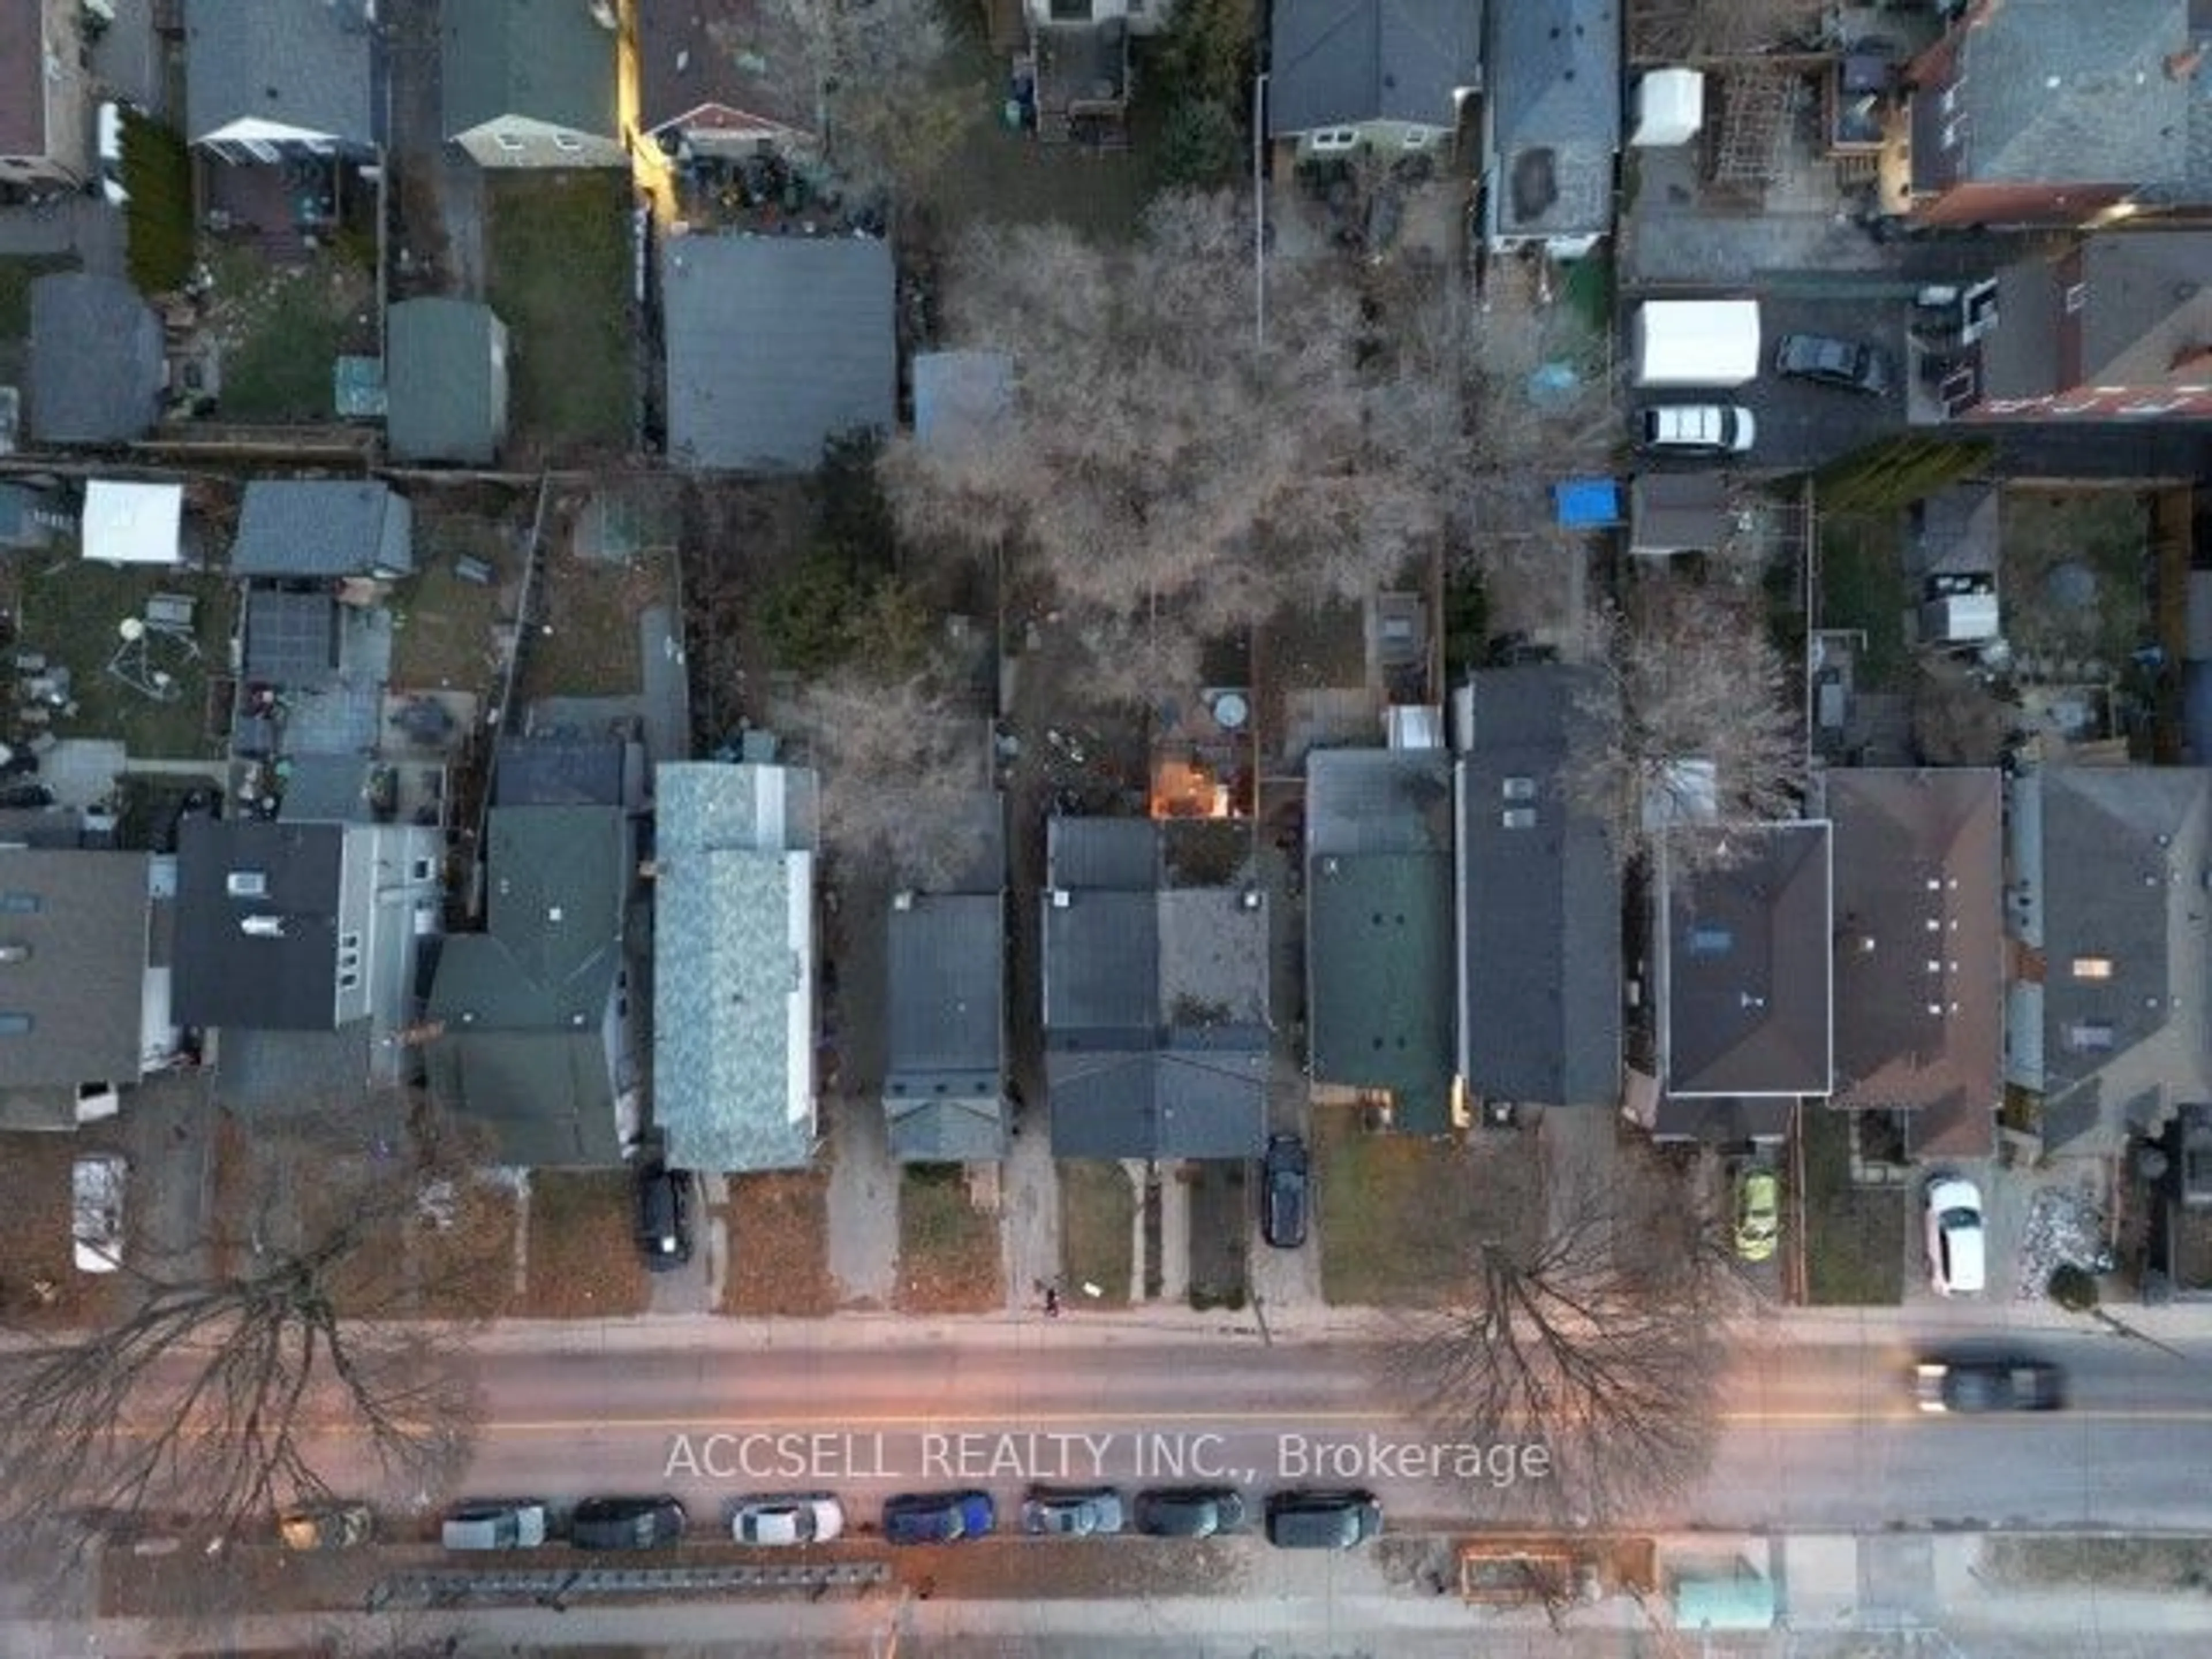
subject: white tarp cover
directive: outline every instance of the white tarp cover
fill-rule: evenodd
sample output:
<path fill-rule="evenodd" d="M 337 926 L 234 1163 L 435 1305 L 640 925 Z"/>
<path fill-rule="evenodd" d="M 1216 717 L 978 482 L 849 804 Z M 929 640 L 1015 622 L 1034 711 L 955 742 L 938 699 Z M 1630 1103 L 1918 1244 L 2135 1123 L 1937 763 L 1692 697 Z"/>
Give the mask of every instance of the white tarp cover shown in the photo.
<path fill-rule="evenodd" d="M 87 487 L 82 524 L 82 556 L 86 560 L 113 564 L 173 566 L 181 562 L 180 537 L 183 490 L 182 485 L 94 480 Z"/>
<path fill-rule="evenodd" d="M 1686 68 L 1665 68 L 1647 72 L 1638 82 L 1634 93 L 1634 123 L 1629 142 L 1632 148 L 1674 147 L 1688 143 L 1701 130 L 1704 115 L 1704 76 L 1700 71 Z"/>

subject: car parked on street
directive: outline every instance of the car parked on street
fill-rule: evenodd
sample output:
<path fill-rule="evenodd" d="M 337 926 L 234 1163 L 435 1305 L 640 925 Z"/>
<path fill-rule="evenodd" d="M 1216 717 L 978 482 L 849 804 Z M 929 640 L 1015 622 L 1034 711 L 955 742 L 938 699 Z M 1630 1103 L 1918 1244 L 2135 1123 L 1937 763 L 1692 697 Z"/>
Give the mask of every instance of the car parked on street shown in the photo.
<path fill-rule="evenodd" d="M 1337 1490 L 1295 1489 L 1272 1493 L 1266 1504 L 1266 1531 L 1269 1543 L 1279 1548 L 1342 1550 L 1352 1548 L 1379 1535 L 1383 1515 L 1379 1502 L 1371 1492 L 1356 1489 Z"/>
<path fill-rule="evenodd" d="M 2015 1358 L 1922 1361 L 1915 1366 L 1916 1396 L 1920 1410 L 1934 1414 L 2057 1410 L 2063 1405 L 2063 1378 L 2060 1367 L 2047 1362 Z"/>
<path fill-rule="evenodd" d="M 738 1499 L 731 1510 L 731 1534 L 737 1542 L 758 1547 L 785 1547 L 829 1542 L 839 1537 L 844 1530 L 844 1513 L 838 1499 L 826 1493 L 766 1495 Z"/>
<path fill-rule="evenodd" d="M 1978 1294 L 1984 1289 L 1986 1274 L 1984 1225 L 1981 1196 L 1974 1182 L 1940 1173 L 1929 1180 L 1924 1189 L 1926 1251 L 1932 1285 L 1938 1294 L 1946 1296 Z"/>
<path fill-rule="evenodd" d="M 1736 405 L 1704 404 L 1648 406 L 1638 412 L 1638 446 L 1648 452 L 1692 454 L 1741 453 L 1751 450 L 1756 438 L 1756 422 L 1751 411 Z"/>
<path fill-rule="evenodd" d="M 296 1553 L 325 1552 L 360 1547 L 370 1541 L 374 1532 L 374 1516 L 369 1505 L 362 1502 L 333 1500 L 296 1505 L 281 1513 L 278 1523 L 279 1540 L 286 1550 Z"/>
<path fill-rule="evenodd" d="M 1739 1174 L 1736 1187 L 1735 1248 L 1741 1261 L 1756 1263 L 1770 1260 L 1776 1252 L 1780 1228 L 1780 1182 L 1773 1170 L 1748 1167 Z"/>
<path fill-rule="evenodd" d="M 534 1548 L 544 1546 L 549 1534 L 548 1505 L 542 1500 L 529 1498 L 468 1499 L 447 1512 L 442 1522 L 441 1538 L 444 1548 L 453 1551 L 495 1551 Z"/>
<path fill-rule="evenodd" d="M 1304 1141 L 1296 1134 L 1280 1133 L 1270 1137 L 1262 1165 L 1262 1233 L 1267 1243 L 1275 1248 L 1297 1249 L 1305 1243 L 1310 1180 L 1309 1156 Z"/>
<path fill-rule="evenodd" d="M 945 1544 L 989 1534 L 995 1526 L 995 1505 L 988 1494 L 979 1490 L 898 1494 L 885 1501 L 882 1513 L 882 1529 L 885 1542 L 895 1545 Z"/>
<path fill-rule="evenodd" d="M 571 1516 L 570 1540 L 576 1548 L 589 1550 L 633 1550 L 671 1547 L 681 1540 L 687 1521 L 684 1506 L 675 1497 L 665 1495 L 602 1497 L 585 1499 L 577 1504 Z"/>
<path fill-rule="evenodd" d="M 124 1203 L 129 1163 L 119 1152 L 84 1153 L 75 1160 L 72 1170 L 72 1245 L 74 1263 L 78 1271 L 88 1273 L 111 1273 L 119 1268 L 124 1237 Z"/>
<path fill-rule="evenodd" d="M 1778 340 L 1774 361 L 1776 371 L 1784 376 L 1872 395 L 1886 394 L 1895 382 L 1888 354 L 1869 343 L 1811 333 L 1788 333 Z"/>
<path fill-rule="evenodd" d="M 1125 1525 L 1124 1506 L 1119 1493 L 1109 1488 L 1035 1488 L 1030 1489 L 1023 1508 L 1024 1531 L 1031 1534 L 1085 1536 L 1119 1534 Z"/>
<path fill-rule="evenodd" d="M 690 1188 L 693 1176 L 690 1170 L 671 1170 L 657 1159 L 640 1166 L 637 1171 L 635 1194 L 635 1237 L 647 1268 L 654 1272 L 672 1271 L 688 1264 L 692 1255 Z"/>
<path fill-rule="evenodd" d="M 1238 1492 L 1228 1486 L 1151 1489 L 1138 1493 L 1133 1510 L 1136 1532 L 1149 1536 L 1178 1538 L 1203 1538 L 1235 1531 L 1243 1524 L 1247 1515 L 1244 1501 Z"/>

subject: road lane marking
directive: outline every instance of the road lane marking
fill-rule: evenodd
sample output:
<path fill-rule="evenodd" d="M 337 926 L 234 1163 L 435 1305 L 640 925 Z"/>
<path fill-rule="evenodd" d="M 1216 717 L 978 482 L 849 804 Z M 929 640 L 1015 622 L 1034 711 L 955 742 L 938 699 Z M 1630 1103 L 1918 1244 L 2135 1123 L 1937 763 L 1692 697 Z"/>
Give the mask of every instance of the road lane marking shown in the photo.
<path fill-rule="evenodd" d="M 477 1425 L 479 1432 L 573 1435 L 597 1431 L 680 1433 L 728 1431 L 853 1432 L 961 1429 L 1017 1431 L 1034 1426 L 1141 1427 L 1167 1431 L 1191 1425 L 1231 1425 L 1261 1431 L 1294 1432 L 1315 1425 L 1384 1427 L 1400 1433 L 1459 1433 L 1459 1427 L 1426 1425 L 1418 1416 L 1371 1408 L 1338 1411 L 1041 1412 L 1015 1409 L 996 1413 L 876 1414 L 830 1417 L 681 1417 L 489 1419 Z M 2031 1417 L 2058 1424 L 2088 1422 L 2150 1424 L 2212 1423 L 2212 1408 L 2069 1410 L 2052 1413 L 1928 1413 L 1902 1403 L 1891 1408 L 1721 1412 L 1716 1420 L 1728 1426 L 1826 1427 L 1878 1423 L 2023 1424 Z"/>

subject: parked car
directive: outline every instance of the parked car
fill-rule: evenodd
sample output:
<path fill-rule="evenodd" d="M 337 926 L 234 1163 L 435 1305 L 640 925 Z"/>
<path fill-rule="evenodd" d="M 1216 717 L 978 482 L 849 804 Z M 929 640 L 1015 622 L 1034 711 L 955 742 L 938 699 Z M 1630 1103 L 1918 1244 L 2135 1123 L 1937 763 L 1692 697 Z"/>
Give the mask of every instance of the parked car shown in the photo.
<path fill-rule="evenodd" d="M 1271 1494 L 1266 1505 L 1266 1528 L 1268 1542 L 1280 1548 L 1340 1550 L 1352 1548 L 1379 1535 L 1382 1528 L 1382 1507 L 1372 1493 L 1363 1490 L 1324 1490 L 1295 1489 Z"/>
<path fill-rule="evenodd" d="M 1779 1178 L 1770 1170 L 1751 1168 L 1740 1172 L 1736 1187 L 1735 1247 L 1741 1258 L 1748 1262 L 1763 1262 L 1775 1255 L 1780 1227 Z"/>
<path fill-rule="evenodd" d="M 844 1514 L 837 1498 L 825 1494 L 783 1494 L 738 1499 L 731 1512 L 731 1533 L 735 1541 L 760 1547 L 782 1547 L 832 1541 L 844 1532 Z"/>
<path fill-rule="evenodd" d="M 124 1206 L 128 1162 L 121 1153 L 102 1152 L 82 1155 L 76 1159 L 72 1171 L 72 1240 L 74 1263 L 79 1272 L 106 1274 L 119 1268 L 124 1237 Z"/>
<path fill-rule="evenodd" d="M 1777 372 L 1782 375 L 1874 395 L 1887 393 L 1895 380 L 1888 355 L 1872 344 L 1817 334 L 1792 333 L 1783 335 L 1778 342 L 1774 361 Z"/>
<path fill-rule="evenodd" d="M 1921 1362 L 1915 1366 L 1917 1399 L 1921 1411 L 1934 1413 L 2057 1410 L 2063 1403 L 2063 1378 L 2060 1367 L 2048 1362 L 2002 1358 Z"/>
<path fill-rule="evenodd" d="M 1029 1534 L 1083 1536 L 1118 1534 L 1124 1528 L 1124 1507 L 1119 1493 L 1109 1488 L 1056 1489 L 1039 1487 L 1031 1489 L 1024 1505 L 1024 1530 Z"/>
<path fill-rule="evenodd" d="M 691 1176 L 689 1170 L 674 1170 L 657 1160 L 640 1167 L 636 1178 L 636 1241 L 648 1269 L 657 1272 L 672 1271 L 690 1262 L 692 1254 L 690 1194 Z"/>
<path fill-rule="evenodd" d="M 549 1533 L 547 1504 L 540 1499 L 468 1499 L 448 1512 L 441 1523 L 441 1541 L 444 1548 L 454 1551 L 493 1551 L 535 1548 L 545 1544 Z"/>
<path fill-rule="evenodd" d="M 580 1550 L 629 1550 L 670 1547 L 681 1540 L 686 1523 L 685 1510 L 677 1498 L 665 1495 L 605 1497 L 586 1498 L 577 1504 L 571 1517 L 570 1540 Z"/>
<path fill-rule="evenodd" d="M 1756 422 L 1751 411 L 1734 404 L 1669 405 L 1648 406 L 1639 412 L 1639 447 L 1652 452 L 1712 454 L 1739 453 L 1751 450 L 1756 437 Z"/>
<path fill-rule="evenodd" d="M 1262 1232 L 1268 1245 L 1293 1249 L 1306 1242 L 1309 1186 L 1309 1158 L 1304 1141 L 1296 1134 L 1274 1134 L 1270 1139 L 1262 1164 Z"/>
<path fill-rule="evenodd" d="M 995 1526 L 995 1507 L 988 1492 L 970 1491 L 898 1494 L 885 1501 L 882 1513 L 882 1528 L 885 1542 L 895 1545 L 946 1544 L 990 1534 Z"/>
<path fill-rule="evenodd" d="M 285 1549 L 297 1553 L 324 1552 L 359 1547 L 370 1541 L 374 1532 L 374 1516 L 368 1504 L 349 1501 L 328 1501 L 295 1506 L 280 1514 L 278 1526 L 279 1539 Z"/>
<path fill-rule="evenodd" d="M 107 204 L 121 208 L 130 199 L 123 179 L 123 140 L 125 106 L 113 100 L 100 104 L 95 117 L 95 146 L 100 191 Z"/>
<path fill-rule="evenodd" d="M 1973 1182 L 1941 1173 L 1929 1179 L 1924 1190 L 1927 1255 L 1933 1288 L 1941 1295 L 1978 1294 L 1985 1285 L 1985 1240 L 1981 1196 Z"/>
<path fill-rule="evenodd" d="M 1233 1489 L 1226 1487 L 1158 1488 L 1139 1492 L 1133 1506 L 1134 1528 L 1142 1534 L 1161 1537 L 1202 1538 L 1234 1531 L 1243 1524 L 1247 1514 L 1243 1497 Z"/>

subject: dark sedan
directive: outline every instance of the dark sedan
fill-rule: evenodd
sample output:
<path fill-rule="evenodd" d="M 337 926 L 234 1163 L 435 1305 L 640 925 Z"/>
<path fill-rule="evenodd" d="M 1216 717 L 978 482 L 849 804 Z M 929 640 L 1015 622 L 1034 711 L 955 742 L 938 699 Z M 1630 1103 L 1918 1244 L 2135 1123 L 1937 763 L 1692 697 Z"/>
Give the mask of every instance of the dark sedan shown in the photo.
<path fill-rule="evenodd" d="M 1817 334 L 1791 333 L 1782 336 L 1778 343 L 1774 365 L 1778 374 L 1872 395 L 1887 393 L 1895 380 L 1888 356 L 1871 344 Z"/>
<path fill-rule="evenodd" d="M 1923 1412 L 1967 1413 L 2055 1410 L 2063 1404 L 2063 1374 L 2058 1366 L 2046 1362 L 2014 1359 L 1926 1361 L 1916 1365 L 1916 1395 Z"/>
<path fill-rule="evenodd" d="M 1138 1494 L 1134 1506 L 1135 1529 L 1140 1534 L 1158 1537 L 1202 1538 L 1237 1530 L 1246 1520 L 1246 1507 L 1240 1494 L 1229 1487 L 1195 1487 L 1147 1490 Z"/>
<path fill-rule="evenodd" d="M 971 1491 L 899 1494 L 885 1501 L 882 1513 L 882 1529 L 886 1542 L 894 1545 L 945 1544 L 990 1534 L 995 1524 L 995 1506 L 988 1492 Z"/>

